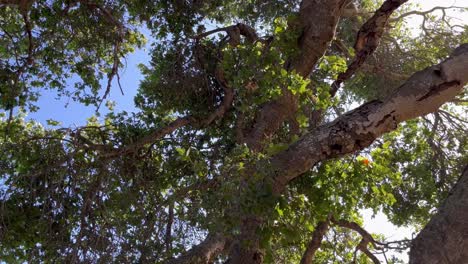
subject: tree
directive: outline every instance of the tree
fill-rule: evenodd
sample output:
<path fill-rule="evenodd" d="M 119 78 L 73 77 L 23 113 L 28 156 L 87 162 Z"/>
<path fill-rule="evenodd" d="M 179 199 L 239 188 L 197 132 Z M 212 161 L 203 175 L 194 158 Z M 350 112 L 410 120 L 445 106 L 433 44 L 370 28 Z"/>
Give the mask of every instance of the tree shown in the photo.
<path fill-rule="evenodd" d="M 466 25 L 457 25 L 445 15 L 446 7 L 437 7 L 426 12 L 418 11 L 405 0 L 368 1 L 330 0 L 234 1 L 66 1 L 0 0 L 0 106 L 6 111 L 1 121 L 0 158 L 0 258 L 8 262 L 161 263 L 279 263 L 380 262 L 375 254 L 409 247 L 412 241 L 387 241 L 362 229 L 361 209 L 381 210 L 397 225 L 425 225 L 448 194 L 468 159 L 465 115 L 468 53 L 468 33 Z M 97 108 L 107 99 L 114 82 L 120 87 L 119 72 L 126 56 L 145 43 L 144 26 L 150 31 L 153 39 L 150 62 L 140 67 L 145 76 L 135 99 L 138 113 L 116 112 L 107 100 L 109 111 L 101 120 L 92 116 L 84 127 L 59 128 L 56 121 L 50 120 L 47 127 L 25 119 L 25 111 L 41 111 L 35 103 L 44 89 Z M 464 177 L 428 225 L 414 241 L 410 261 L 417 263 L 436 252 L 427 243 L 439 232 L 454 237 L 445 225 L 449 223 L 465 232 L 450 243 L 466 244 L 466 213 L 455 208 L 466 208 Z M 412 15 L 424 16 L 422 30 L 417 38 L 411 35 L 405 18 Z M 436 260 L 454 249 L 440 246 Z M 468 254 L 464 247 L 459 249 L 460 257 Z M 433 15 L 435 11 L 443 11 L 442 19 Z"/>
<path fill-rule="evenodd" d="M 411 258 L 412 263 L 462 263 L 467 260 L 466 243 L 467 226 L 466 223 L 466 214 L 468 206 L 467 193 L 466 189 L 468 185 L 468 165 L 464 170 L 459 180 L 437 213 L 416 238 L 411 249 Z"/>

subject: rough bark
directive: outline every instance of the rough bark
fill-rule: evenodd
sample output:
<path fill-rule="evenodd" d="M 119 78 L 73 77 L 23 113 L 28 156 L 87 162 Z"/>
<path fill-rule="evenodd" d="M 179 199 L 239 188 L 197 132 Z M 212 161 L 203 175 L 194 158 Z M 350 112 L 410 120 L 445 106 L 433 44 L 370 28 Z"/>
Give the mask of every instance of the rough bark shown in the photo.
<path fill-rule="evenodd" d="M 300 52 L 297 58 L 291 59 L 289 70 L 294 71 L 305 78 L 310 74 L 318 60 L 323 56 L 334 36 L 337 24 L 344 8 L 349 1 L 347 0 L 305 0 L 301 2 L 299 14 L 299 22 L 302 33 L 298 41 L 299 48 Z M 263 105 L 257 114 L 252 128 L 245 137 L 245 142 L 252 150 L 257 151 L 261 150 L 265 140 L 272 136 L 280 127 L 282 123 L 295 114 L 297 107 L 295 96 L 288 90 L 284 88 L 282 96 L 278 99 Z"/>
<path fill-rule="evenodd" d="M 412 75 L 405 83 L 384 101 L 375 100 L 367 103 L 343 115 L 332 122 L 321 126 L 304 136 L 294 144 L 268 161 L 273 168 L 274 190 L 278 195 L 283 191 L 288 182 L 310 169 L 319 162 L 357 151 L 369 146 L 374 140 L 385 133 L 395 129 L 399 123 L 420 116 L 436 111 L 442 104 L 453 99 L 460 92 L 468 80 L 468 44 L 464 44 L 455 50 L 451 57 L 437 65 L 425 69 Z"/>
<path fill-rule="evenodd" d="M 455 185 L 450 194 L 439 209 L 437 213 L 417 236 L 412 245 L 410 252 L 410 264 L 417 264 L 421 263 L 428 264 L 462 264 L 468 262 L 468 166 L 466 166 L 462 175 L 457 184 Z"/>
<path fill-rule="evenodd" d="M 399 123 L 420 116 L 436 111 L 444 103 L 451 100 L 460 93 L 464 86 L 468 81 L 468 43 L 461 46 L 446 60 L 437 65 L 425 69 L 412 75 L 396 92 L 383 101 L 376 100 L 365 104 L 358 108 L 345 114 L 331 123 L 326 124 L 307 134 L 286 150 L 273 157 L 267 161 L 272 168 L 273 186 L 273 192 L 277 195 L 281 194 L 289 182 L 314 166 L 318 162 L 338 157 L 361 150 L 368 146 L 376 139 L 385 133 L 396 129 Z M 230 264 L 251 263 L 256 264 L 255 257 L 259 249 L 244 251 L 238 251 L 241 255 L 233 257 L 239 262 L 230 262 Z"/>
<path fill-rule="evenodd" d="M 238 241 L 231 249 L 230 255 L 231 255 L 230 259 L 224 264 L 259 264 L 263 263 L 263 256 L 264 256 L 263 252 L 259 249 L 258 244 L 256 245 L 245 246 L 241 244 L 245 241 L 243 239 L 242 241 Z"/>
<path fill-rule="evenodd" d="M 302 27 L 302 34 L 299 40 L 299 48 L 301 52 L 297 58 L 292 61 L 292 69 L 305 78 L 309 75 L 316 63 L 324 54 L 335 34 L 337 24 L 344 8 L 349 1 L 350 0 L 303 0 L 301 4 L 299 12 L 299 20 Z"/>

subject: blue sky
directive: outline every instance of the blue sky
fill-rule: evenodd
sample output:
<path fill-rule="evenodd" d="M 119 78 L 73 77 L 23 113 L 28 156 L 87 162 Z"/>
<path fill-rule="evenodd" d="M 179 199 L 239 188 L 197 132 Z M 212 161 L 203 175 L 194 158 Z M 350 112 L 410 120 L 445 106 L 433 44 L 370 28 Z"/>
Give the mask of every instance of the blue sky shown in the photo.
<path fill-rule="evenodd" d="M 36 112 L 32 113 L 28 113 L 27 118 L 45 124 L 47 119 L 52 119 L 61 122 L 61 126 L 66 127 L 72 127 L 86 124 L 86 119 L 94 115 L 96 110 L 95 106 L 85 106 L 66 97 L 58 99 L 55 90 L 41 90 L 41 96 L 36 104 L 41 108 Z M 107 99 L 116 102 L 115 110 L 118 112 L 123 111 L 132 112 L 137 110 L 134 105 L 134 96 L 136 95 L 139 84 L 143 77 L 137 65 L 142 63 L 146 64 L 150 59 L 148 48 L 150 43 L 149 41 L 146 46 L 129 55 L 122 61 L 125 67 L 119 71 L 120 75 L 120 82 L 125 95 L 121 93 L 115 77 L 113 82 L 110 94 Z M 107 109 L 104 101 L 99 111 L 101 115 L 106 113 Z M 102 83 L 102 89 L 100 95 L 102 96 L 107 83 L 105 78 Z M 70 80 L 70 86 L 73 86 L 72 80 Z"/>

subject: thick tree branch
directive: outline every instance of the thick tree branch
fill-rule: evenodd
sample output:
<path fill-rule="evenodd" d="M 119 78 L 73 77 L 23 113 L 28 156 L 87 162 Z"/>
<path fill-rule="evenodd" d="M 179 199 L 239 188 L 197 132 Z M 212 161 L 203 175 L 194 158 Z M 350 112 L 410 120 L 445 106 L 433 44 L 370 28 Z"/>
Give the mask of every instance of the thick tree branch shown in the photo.
<path fill-rule="evenodd" d="M 418 235 L 413 242 L 410 252 L 410 264 L 417 264 L 421 263 L 434 264 L 465 263 L 468 258 L 468 166 L 466 166 L 458 182 L 453 188 L 451 192 L 440 208 L 437 213 Z"/>
<path fill-rule="evenodd" d="M 337 23 L 348 1 L 327 1 L 328 8 L 324 8 L 323 4 L 319 1 L 302 1 L 300 11 L 300 23 L 303 29 L 303 32 L 299 40 L 300 55 L 292 61 L 291 68 L 305 78 L 309 75 L 318 59 L 322 57 L 330 42 L 333 39 Z M 362 65 L 365 61 L 377 48 L 389 17 L 398 7 L 408 0 L 387 0 L 375 13 L 373 17 L 366 22 L 359 31 L 355 46 L 357 55 L 348 67 L 346 71 L 338 76 L 338 78 L 332 85 L 331 94 L 334 96 L 342 82 L 350 78 Z M 295 97 L 287 90 L 285 90 L 282 97 L 272 102 L 265 104 L 259 111 L 255 120 L 254 127 L 246 137 L 246 142 L 249 147 L 255 151 L 260 151 L 263 145 L 263 141 L 273 135 L 285 120 L 294 115 L 297 109 Z M 311 115 L 318 117 L 322 115 L 316 113 Z M 311 12 L 316 15 L 310 16 Z"/>
<path fill-rule="evenodd" d="M 330 93 L 331 97 L 334 97 L 339 89 L 342 83 L 351 78 L 364 64 L 368 57 L 372 55 L 379 45 L 381 39 L 389 19 L 393 12 L 404 3 L 408 0 L 386 0 L 370 19 L 363 24 L 358 32 L 354 46 L 356 55 L 348 66 L 345 72 L 340 73 L 335 81 L 331 85 Z M 323 110 L 316 110 L 310 114 L 310 124 L 314 126 L 318 125 L 323 115 Z M 343 47 L 342 43 L 337 42 L 337 46 L 341 49 L 347 51 L 347 47 Z"/>
<path fill-rule="evenodd" d="M 114 157 L 125 154 L 133 153 L 140 149 L 144 146 L 153 143 L 167 135 L 182 127 L 189 125 L 196 127 L 203 127 L 207 126 L 217 119 L 222 117 L 231 106 L 234 96 L 233 89 L 225 89 L 225 95 L 221 104 L 217 109 L 206 117 L 202 119 L 198 119 L 191 116 L 181 117 L 172 122 L 168 125 L 162 128 L 157 129 L 148 135 L 140 139 L 136 142 L 132 144 L 126 146 L 119 149 L 116 149 L 103 145 L 94 144 L 90 145 L 90 148 L 102 152 L 102 156 L 108 158 Z"/>
<path fill-rule="evenodd" d="M 404 81 L 410 77 L 410 75 L 402 74 L 394 72 L 387 71 L 384 69 L 377 65 L 369 64 L 365 62 L 363 62 L 360 68 L 360 70 L 364 72 L 378 74 L 383 76 L 388 79 L 400 81 Z M 348 49 L 344 43 L 340 40 L 336 39 L 334 41 L 335 46 L 342 52 L 344 53 L 347 58 L 348 58 L 352 57 Z M 356 61 L 356 58 L 353 58 L 353 61 Z M 394 44 L 398 45 L 398 42 Z M 344 80 L 345 81 L 348 79 Z M 332 87 L 334 86 L 333 84 Z"/>
<path fill-rule="evenodd" d="M 327 232 L 329 228 L 329 222 L 331 222 L 327 219 L 328 220 L 319 223 L 315 229 L 312 236 L 312 240 L 309 242 L 302 258 L 300 264 L 311 264 L 314 258 L 316 251 L 320 248 L 323 238 Z"/>
<path fill-rule="evenodd" d="M 304 78 L 308 78 L 316 63 L 323 55 L 327 49 L 335 34 L 337 24 L 341 15 L 342 11 L 350 0 L 331 0 L 327 1 L 319 0 L 302 0 L 299 12 L 299 26 L 302 31 L 298 40 L 299 54 L 297 57 L 289 59 L 285 66 L 288 71 L 295 72 Z M 265 141 L 271 137 L 281 126 L 287 120 L 293 118 L 297 110 L 297 98 L 285 87 L 282 91 L 282 95 L 279 99 L 266 103 L 258 110 L 251 130 L 247 132 L 244 138 L 245 142 L 250 149 L 256 152 L 261 151 L 265 145 Z M 253 247 L 250 249 L 242 249 L 236 252 L 232 251 L 230 264 L 251 263 L 261 263 L 262 255 L 259 249 Z M 249 232 L 242 232 L 243 239 L 248 240 Z"/>
<path fill-rule="evenodd" d="M 299 39 L 299 45 L 300 53 L 298 57 L 292 61 L 292 69 L 302 76 L 307 77 L 311 72 L 317 61 L 323 56 L 325 51 L 335 34 L 337 24 L 344 8 L 350 0 L 331 0 L 326 2 L 318 0 L 303 0 L 300 7 L 299 14 L 299 18 L 302 29 L 302 34 Z"/>
<path fill-rule="evenodd" d="M 213 235 L 208 235 L 206 239 L 198 245 L 195 246 L 184 254 L 177 258 L 168 261 L 167 264 L 205 264 L 212 263 L 213 259 L 220 254 L 223 250 L 229 246 L 229 242 L 227 238 L 223 235 L 219 234 Z"/>
<path fill-rule="evenodd" d="M 303 31 L 298 41 L 300 52 L 296 58 L 292 58 L 286 66 L 288 70 L 294 71 L 303 77 L 307 79 L 317 61 L 322 57 L 334 36 L 337 24 L 343 9 L 349 1 L 347 0 L 331 0 L 326 2 L 319 0 L 302 0 L 299 13 L 299 25 Z M 260 151 L 264 145 L 264 141 L 273 135 L 280 127 L 283 122 L 295 114 L 297 110 L 297 105 L 295 96 L 287 89 L 283 89 L 283 95 L 277 100 L 267 103 L 260 108 L 256 116 L 253 127 L 245 136 L 245 142 L 253 151 Z"/>
<path fill-rule="evenodd" d="M 260 247 L 260 240 L 257 232 L 259 227 L 263 221 L 262 219 L 253 215 L 245 216 L 244 214 L 240 228 L 240 234 L 235 237 L 230 248 L 229 253 L 229 258 L 224 264 L 262 264 L 264 259 L 264 251 Z"/>
<path fill-rule="evenodd" d="M 369 250 L 367 246 L 368 246 L 369 241 L 367 241 L 364 237 L 360 242 L 356 248 L 356 250 L 360 250 L 362 252 L 369 258 L 373 261 L 374 264 L 380 264 L 380 262 L 376 256 Z"/>
<path fill-rule="evenodd" d="M 97 150 L 101 152 L 103 157 L 110 158 L 125 154 L 133 153 L 148 144 L 151 144 L 169 134 L 173 132 L 177 129 L 190 124 L 194 123 L 194 118 L 189 116 L 190 117 L 182 117 L 177 119 L 166 126 L 155 130 L 151 133 L 143 137 L 136 142 L 118 149 L 102 145 L 91 145 L 91 149 Z"/>
<path fill-rule="evenodd" d="M 288 182 L 310 169 L 319 162 L 361 150 L 368 146 L 376 139 L 385 133 L 395 129 L 399 123 L 420 116 L 436 111 L 444 103 L 451 100 L 462 91 L 463 87 L 468 81 L 468 44 L 464 44 L 455 50 L 451 57 L 437 65 L 425 69 L 412 75 L 405 83 L 384 101 L 377 100 L 369 102 L 354 110 L 347 113 L 330 123 L 322 125 L 312 132 L 308 133 L 286 150 L 273 157 L 269 161 L 273 169 L 274 184 L 273 188 L 278 195 L 283 191 Z"/>
<path fill-rule="evenodd" d="M 110 158 L 129 153 L 133 153 L 142 148 L 143 146 L 154 143 L 156 141 L 182 127 L 189 125 L 197 128 L 201 127 L 205 127 L 209 125 L 217 119 L 222 118 L 227 111 L 231 108 L 234 97 L 234 90 L 229 85 L 224 75 L 224 73 L 218 65 L 215 72 L 215 76 L 218 83 L 223 89 L 224 92 L 224 96 L 221 103 L 215 111 L 202 118 L 198 118 L 191 116 L 187 116 L 178 118 L 165 127 L 157 129 L 148 135 L 140 139 L 136 142 L 118 149 L 113 148 L 107 145 L 95 144 L 88 142 L 89 148 L 96 150 L 101 152 L 103 157 Z M 253 28 L 244 24 L 239 23 L 235 25 L 206 32 L 196 36 L 195 39 L 199 39 L 220 31 L 226 31 L 229 36 L 229 43 L 232 45 L 238 45 L 242 34 L 250 43 L 255 41 L 259 38 Z"/>
<path fill-rule="evenodd" d="M 336 220 L 333 216 L 331 219 L 331 222 L 335 225 L 349 229 L 353 230 L 360 234 L 362 238 L 369 242 L 371 242 L 376 248 L 376 242 L 370 233 L 368 232 L 358 224 L 355 222 L 343 220 L 342 219 L 338 220 Z"/>
<path fill-rule="evenodd" d="M 331 96 L 334 96 L 343 82 L 347 80 L 363 65 L 366 60 L 377 48 L 380 42 L 381 37 L 385 31 L 386 26 L 390 17 L 394 11 L 408 0 L 387 0 L 382 5 L 367 22 L 363 24 L 359 31 L 354 45 L 356 56 L 350 64 L 345 72 L 339 74 L 336 80 L 331 86 Z"/>

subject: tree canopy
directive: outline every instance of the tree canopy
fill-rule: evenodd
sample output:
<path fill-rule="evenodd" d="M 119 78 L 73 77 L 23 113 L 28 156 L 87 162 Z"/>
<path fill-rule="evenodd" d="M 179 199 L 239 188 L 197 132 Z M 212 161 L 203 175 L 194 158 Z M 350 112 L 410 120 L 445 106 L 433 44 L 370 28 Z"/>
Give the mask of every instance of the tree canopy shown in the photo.
<path fill-rule="evenodd" d="M 467 208 L 466 174 L 456 183 L 468 161 L 467 132 L 468 26 L 446 15 L 448 8 L 466 12 L 467 7 L 439 7 L 422 11 L 408 0 L 279 0 L 221 1 L 55 0 L 0 0 L 0 141 L 0 259 L 8 263 L 248 263 L 381 263 L 403 263 L 384 254 L 390 249 L 405 250 L 413 246 L 410 262 L 417 263 L 450 255 L 452 264 L 468 256 L 466 230 L 459 237 L 452 232 L 468 221 L 460 208 Z M 63 127 L 53 119 L 44 124 L 26 119 L 28 112 L 41 111 L 37 100 L 46 90 L 100 111 L 103 103 L 110 109 L 105 115 L 90 117 L 85 126 Z M 120 73 L 126 58 L 149 41 L 151 60 L 139 66 L 144 76 L 134 100 L 138 112 L 115 111 L 109 93 L 126 89 L 120 85 Z M 361 212 L 366 209 L 384 213 L 394 225 L 422 228 L 434 217 L 416 240 L 392 241 L 363 229 Z M 427 241 L 434 242 L 439 231 L 453 247 L 430 248 Z M 414 15 L 424 18 L 416 31 L 407 20 Z M 455 229 L 446 230 L 443 223 L 452 223 Z"/>

